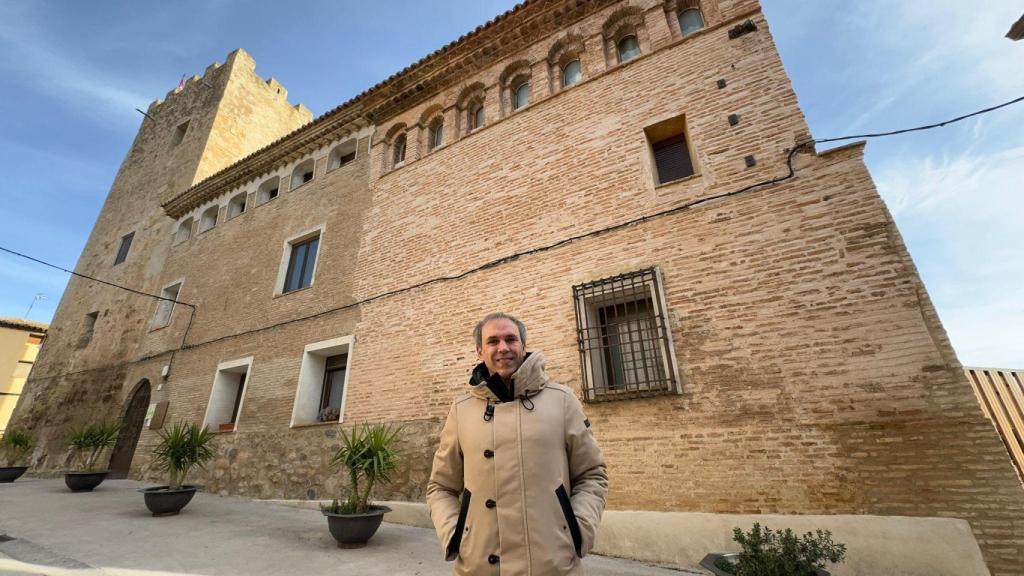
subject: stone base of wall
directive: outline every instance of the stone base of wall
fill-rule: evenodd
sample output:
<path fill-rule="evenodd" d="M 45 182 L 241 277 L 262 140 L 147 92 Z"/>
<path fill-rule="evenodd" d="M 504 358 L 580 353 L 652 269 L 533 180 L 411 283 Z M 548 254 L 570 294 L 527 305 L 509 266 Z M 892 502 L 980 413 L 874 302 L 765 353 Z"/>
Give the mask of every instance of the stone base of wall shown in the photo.
<path fill-rule="evenodd" d="M 789 528 L 800 534 L 820 529 L 832 531 L 834 541 L 846 544 L 847 561 L 828 569 L 835 576 L 990 576 L 969 523 L 961 519 L 855 515 L 752 515 L 670 512 L 627 511 L 605 511 L 593 553 L 666 565 L 684 569 L 695 569 L 707 553 L 739 550 L 738 545 L 732 541 L 733 527 L 748 529 L 756 522 L 773 529 Z M 401 501 L 378 501 L 394 510 L 384 518 L 389 522 L 433 529 L 425 503 Z M 274 502 L 303 508 L 318 509 L 320 501 L 278 500 Z"/>

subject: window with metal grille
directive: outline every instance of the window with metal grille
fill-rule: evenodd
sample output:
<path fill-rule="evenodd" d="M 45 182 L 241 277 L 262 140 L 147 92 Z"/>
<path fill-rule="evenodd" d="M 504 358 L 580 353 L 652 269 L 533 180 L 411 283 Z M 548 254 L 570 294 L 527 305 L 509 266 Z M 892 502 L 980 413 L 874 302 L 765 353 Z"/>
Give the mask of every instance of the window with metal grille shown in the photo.
<path fill-rule="evenodd" d="M 315 266 L 319 240 L 319 235 L 313 237 L 291 245 L 291 253 L 284 284 L 283 292 L 285 293 L 311 286 Z"/>
<path fill-rule="evenodd" d="M 692 176 L 695 172 L 686 132 L 684 116 L 678 116 L 645 128 L 645 132 L 651 147 L 657 184 L 664 184 Z"/>
<path fill-rule="evenodd" d="M 678 388 L 671 340 L 658 269 L 651 268 L 579 285 L 573 287 L 577 322 L 577 333 L 583 379 L 584 398 L 588 401 L 600 401 L 647 396 L 677 392 Z"/>
<path fill-rule="evenodd" d="M 117 254 L 116 255 L 114 265 L 117 265 L 125 261 L 132 243 L 134 235 L 134 231 L 122 237 Z"/>

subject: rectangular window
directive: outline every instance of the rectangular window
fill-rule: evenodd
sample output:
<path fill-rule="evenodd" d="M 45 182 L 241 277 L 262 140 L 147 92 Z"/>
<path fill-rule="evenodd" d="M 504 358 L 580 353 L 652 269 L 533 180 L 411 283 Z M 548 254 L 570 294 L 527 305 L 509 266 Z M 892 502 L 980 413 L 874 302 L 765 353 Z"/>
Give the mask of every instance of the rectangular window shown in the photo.
<path fill-rule="evenodd" d="M 343 416 L 347 384 L 354 340 L 351 335 L 311 344 L 305 346 L 293 410 L 291 426 L 299 426 L 313 424 L 320 422 L 340 422 Z"/>
<path fill-rule="evenodd" d="M 216 432 L 229 432 L 236 429 L 243 405 L 253 359 L 249 357 L 243 359 L 221 363 L 217 369 L 204 423 L 207 427 Z"/>
<path fill-rule="evenodd" d="M 325 361 L 325 372 L 318 416 L 318 421 L 335 421 L 339 419 L 347 367 L 347 354 L 328 356 Z"/>
<path fill-rule="evenodd" d="M 125 261 L 131 246 L 134 235 L 134 231 L 120 238 L 121 240 L 118 251 L 115 258 L 114 265 L 117 265 Z"/>
<path fill-rule="evenodd" d="M 157 328 L 169 325 L 174 308 L 175 300 L 176 302 L 183 282 L 179 281 L 166 287 L 162 290 L 160 295 L 163 299 L 158 301 L 157 309 L 153 323 L 153 328 Z"/>
<path fill-rule="evenodd" d="M 645 128 L 645 133 L 651 148 L 657 184 L 665 184 L 691 176 L 695 173 L 685 127 L 685 120 L 682 115 Z"/>
<path fill-rule="evenodd" d="M 282 292 L 286 293 L 311 286 L 318 249 L 319 235 L 291 244 L 291 250 L 284 285 Z"/>
<path fill-rule="evenodd" d="M 83 332 L 79 340 L 79 347 L 84 346 L 88 344 L 93 337 L 95 329 L 95 325 L 98 319 L 99 312 L 95 311 L 85 315 Z"/>
<path fill-rule="evenodd" d="M 189 125 L 190 121 L 186 120 L 186 121 L 182 123 L 177 126 L 174 134 L 172 142 L 172 146 L 176 146 L 180 144 L 183 140 L 188 130 Z"/>
<path fill-rule="evenodd" d="M 678 392 L 674 356 L 658 269 L 651 268 L 573 287 L 576 310 L 578 343 L 583 374 L 584 395 L 587 402 L 639 397 Z"/>

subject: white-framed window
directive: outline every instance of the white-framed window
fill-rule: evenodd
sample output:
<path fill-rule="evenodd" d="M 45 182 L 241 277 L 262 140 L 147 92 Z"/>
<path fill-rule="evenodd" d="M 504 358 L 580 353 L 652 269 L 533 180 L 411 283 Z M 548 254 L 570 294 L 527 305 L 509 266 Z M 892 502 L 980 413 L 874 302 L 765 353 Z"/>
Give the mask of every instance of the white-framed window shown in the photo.
<path fill-rule="evenodd" d="M 174 244 L 178 244 L 187 240 L 191 237 L 193 225 L 193 220 L 192 216 L 180 221 L 174 235 Z"/>
<path fill-rule="evenodd" d="M 199 230 L 200 233 L 207 231 L 215 227 L 218 221 L 219 209 L 220 209 L 219 205 L 213 205 L 206 209 L 202 214 L 200 219 Z"/>
<path fill-rule="evenodd" d="M 313 158 L 309 158 L 296 166 L 292 171 L 291 184 L 289 189 L 293 190 L 313 180 L 314 174 L 315 163 Z"/>
<path fill-rule="evenodd" d="M 583 391 L 586 401 L 603 401 L 675 393 L 679 391 L 676 363 L 660 271 L 656 267 L 598 280 L 573 287 L 577 324 L 578 343 L 583 373 Z"/>
<path fill-rule="evenodd" d="M 255 204 L 258 206 L 275 199 L 279 195 L 280 177 L 274 176 L 264 181 L 257 190 Z"/>
<path fill-rule="evenodd" d="M 291 421 L 292 427 L 322 422 L 343 422 L 344 408 L 354 344 L 354 336 L 344 336 L 307 345 L 304 349 Z"/>
<path fill-rule="evenodd" d="M 275 294 L 284 294 L 311 286 L 315 279 L 316 266 L 319 254 L 320 241 L 322 236 L 324 227 L 320 226 L 313 229 L 305 231 L 284 241 L 282 261 L 279 270 Z"/>
<path fill-rule="evenodd" d="M 237 429 L 250 379 L 252 368 L 253 356 L 240 359 L 223 362 L 218 365 L 204 419 L 204 426 L 215 432 L 229 432 Z"/>
<path fill-rule="evenodd" d="M 678 18 L 679 25 L 682 36 L 687 36 L 704 28 L 705 24 L 701 11 L 697 8 L 689 8 L 679 13 Z"/>
<path fill-rule="evenodd" d="M 158 328 L 166 326 L 169 324 L 173 313 L 175 302 L 178 298 L 184 279 L 180 279 L 162 288 L 160 295 L 162 299 L 157 301 L 157 306 L 153 321 L 153 328 Z"/>
<path fill-rule="evenodd" d="M 244 213 L 246 209 L 247 199 L 247 193 L 243 191 L 232 197 L 228 204 L 227 217 L 229 220 Z"/>
<path fill-rule="evenodd" d="M 357 156 L 357 140 L 353 138 L 336 146 L 329 154 L 328 167 L 328 171 L 333 170 L 349 164 L 355 160 Z"/>

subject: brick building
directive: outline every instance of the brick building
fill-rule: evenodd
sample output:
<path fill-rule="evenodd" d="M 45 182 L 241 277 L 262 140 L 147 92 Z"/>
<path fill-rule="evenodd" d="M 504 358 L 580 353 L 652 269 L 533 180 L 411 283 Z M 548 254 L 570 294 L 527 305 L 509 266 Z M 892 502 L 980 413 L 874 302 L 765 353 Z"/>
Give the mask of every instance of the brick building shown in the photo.
<path fill-rule="evenodd" d="M 512 10 L 311 122 L 308 110 L 288 103 L 283 86 L 255 75 L 253 59 L 240 50 L 150 106 L 77 266 L 77 271 L 183 302 L 173 305 L 73 277 L 61 302 L 47 341 L 14 418 L 40 436 L 33 462 L 42 471 L 62 468 L 66 427 L 101 414 L 128 420 L 110 464 L 114 472 L 154 478 L 147 461 L 158 432 L 141 425 L 147 405 L 166 402 L 166 421 L 201 421 L 218 430 L 218 459 L 200 483 L 213 490 L 265 498 L 321 498 L 336 495 L 344 483 L 325 466 L 340 428 L 368 420 L 405 423 L 407 464 L 384 498 L 421 502 L 440 425 L 453 398 L 462 393 L 475 358 L 469 333 L 475 320 L 496 308 L 520 316 L 530 328 L 528 348 L 545 351 L 551 376 L 579 391 L 609 465 L 612 488 L 599 550 L 693 566 L 705 550 L 698 542 L 728 541 L 732 521 L 766 518 L 796 526 L 809 518 L 851 545 L 849 573 L 873 574 L 897 564 L 904 574 L 985 573 L 980 555 L 995 574 L 1024 574 L 1024 492 L 1007 453 L 972 392 L 895 225 L 864 167 L 863 142 L 824 152 L 793 148 L 811 137 L 756 0 L 533 0 Z M 625 526 L 666 547 L 631 544 Z M 788 158 L 796 174 L 775 184 L 750 187 L 789 174 Z"/>

